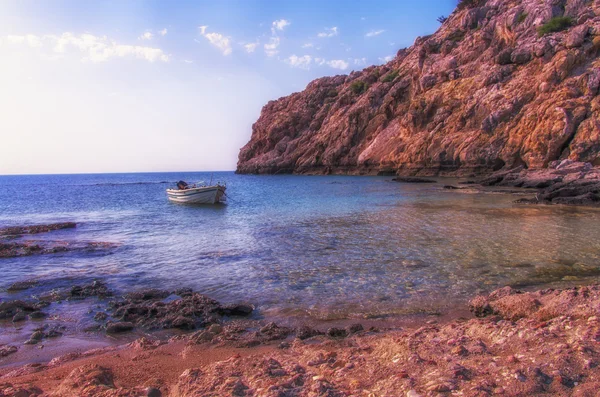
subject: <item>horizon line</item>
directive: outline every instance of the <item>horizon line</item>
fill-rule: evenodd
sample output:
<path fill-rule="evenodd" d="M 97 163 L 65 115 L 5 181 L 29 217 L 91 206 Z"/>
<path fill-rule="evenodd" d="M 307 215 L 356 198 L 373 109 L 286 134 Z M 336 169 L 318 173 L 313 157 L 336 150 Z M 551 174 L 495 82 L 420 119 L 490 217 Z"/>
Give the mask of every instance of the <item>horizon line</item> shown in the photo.
<path fill-rule="evenodd" d="M 45 176 L 78 175 L 106 175 L 129 174 L 154 174 L 177 173 L 212 173 L 234 172 L 237 170 L 233 169 L 234 170 L 219 170 L 197 171 L 148 171 L 110 172 L 74 172 L 52 173 L 27 173 L 19 174 L 21 173 L 9 174 L 0 174 L 0 177 L 11 176 Z"/>

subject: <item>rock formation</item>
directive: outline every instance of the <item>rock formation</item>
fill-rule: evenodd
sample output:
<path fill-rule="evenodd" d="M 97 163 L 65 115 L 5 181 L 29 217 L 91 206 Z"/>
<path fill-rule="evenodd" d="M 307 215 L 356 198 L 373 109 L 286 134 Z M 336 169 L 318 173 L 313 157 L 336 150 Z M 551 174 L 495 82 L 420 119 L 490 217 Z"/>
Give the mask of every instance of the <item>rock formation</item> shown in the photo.
<path fill-rule="evenodd" d="M 339 76 L 320 78 L 310 83 L 305 90 L 268 103 L 253 127 L 251 141 L 240 150 L 237 171 L 241 173 L 341 173 L 362 174 L 457 175 L 480 174 L 522 166 L 529 169 L 544 168 L 552 161 L 567 159 L 600 165 L 600 58 L 600 2 L 583 0 L 465 0 L 434 35 L 417 38 L 412 47 L 400 50 L 395 58 L 386 64 Z"/>

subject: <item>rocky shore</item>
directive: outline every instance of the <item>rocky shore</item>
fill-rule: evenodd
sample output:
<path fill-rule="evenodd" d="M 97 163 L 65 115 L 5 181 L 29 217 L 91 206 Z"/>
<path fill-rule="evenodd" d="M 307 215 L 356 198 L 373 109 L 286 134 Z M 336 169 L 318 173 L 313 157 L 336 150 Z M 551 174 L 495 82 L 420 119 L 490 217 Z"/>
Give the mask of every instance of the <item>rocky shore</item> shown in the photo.
<path fill-rule="evenodd" d="M 478 180 L 466 180 L 457 185 L 445 185 L 444 189 L 474 192 L 497 192 L 526 194 L 528 189 L 534 198 L 521 198 L 514 202 L 518 204 L 553 204 L 595 206 L 600 205 L 600 167 L 594 167 L 589 163 L 562 160 L 552 162 L 546 169 L 526 169 L 521 166 L 509 170 L 497 172 Z M 431 182 L 431 179 L 407 178 L 395 178 L 394 181 L 413 183 Z M 506 190 L 507 187 L 514 188 L 523 188 L 523 190 Z M 490 190 L 489 187 L 503 188 L 503 190 Z"/>
<path fill-rule="evenodd" d="M 115 248 L 116 244 L 107 242 L 73 241 L 54 240 L 44 239 L 32 239 L 28 236 L 35 234 L 47 233 L 64 229 L 69 229 L 76 228 L 77 224 L 73 222 L 21 226 L 5 227 L 0 228 L 0 259 L 5 258 L 11 258 L 25 256 L 51 254 L 62 253 L 75 251 L 90 252 Z"/>
<path fill-rule="evenodd" d="M 174 300 L 172 304 L 184 312 L 191 308 L 190 297 L 204 308 L 192 315 L 205 320 L 207 312 L 225 317 L 215 318 L 215 322 L 196 323 L 200 330 L 162 340 L 148 335 L 126 345 L 83 352 L 72 352 L 48 361 L 0 368 L 0 396 L 325 396 L 442 396 L 446 395 L 485 396 L 499 395 L 510 396 L 550 395 L 595 396 L 600 383 L 600 286 L 594 285 L 563 290 L 550 289 L 533 292 L 523 292 L 506 287 L 485 296 L 475 297 L 470 303 L 473 318 L 458 318 L 442 323 L 429 321 L 421 326 L 390 330 L 368 329 L 358 324 L 344 328 L 318 329 L 303 327 L 292 329 L 237 316 L 248 314 L 246 308 L 223 306 L 194 294 Z M 131 303 L 119 307 L 146 307 L 142 302 L 156 298 L 156 293 L 143 292 L 129 298 Z M 17 350 L 17 346 L 1 346 L 0 361 Z M 143 327 L 148 323 L 135 316 L 131 320 Z"/>

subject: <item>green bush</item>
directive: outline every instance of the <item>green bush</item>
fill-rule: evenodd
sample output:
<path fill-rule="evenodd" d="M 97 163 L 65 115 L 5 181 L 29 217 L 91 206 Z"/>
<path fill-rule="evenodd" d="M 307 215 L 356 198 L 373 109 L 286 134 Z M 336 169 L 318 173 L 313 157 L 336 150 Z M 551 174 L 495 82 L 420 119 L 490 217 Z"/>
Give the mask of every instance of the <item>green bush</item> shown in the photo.
<path fill-rule="evenodd" d="M 550 20 L 546 23 L 538 28 L 538 34 L 540 37 L 544 35 L 549 33 L 558 32 L 566 29 L 573 25 L 573 21 L 571 17 L 555 17 Z"/>
<path fill-rule="evenodd" d="M 353 82 L 352 83 L 350 87 L 351 90 L 354 94 L 359 95 L 363 94 L 367 89 L 367 84 L 363 81 L 357 80 Z"/>
<path fill-rule="evenodd" d="M 338 94 L 337 90 L 334 89 L 330 89 L 327 93 L 327 97 L 336 97 Z"/>
<path fill-rule="evenodd" d="M 381 81 L 384 83 L 392 82 L 398 77 L 399 73 L 397 70 L 395 70 L 387 74 L 383 77 Z"/>
<path fill-rule="evenodd" d="M 528 15 L 528 13 L 522 13 L 518 16 L 517 21 L 518 25 L 519 24 L 523 22 L 524 22 Z"/>

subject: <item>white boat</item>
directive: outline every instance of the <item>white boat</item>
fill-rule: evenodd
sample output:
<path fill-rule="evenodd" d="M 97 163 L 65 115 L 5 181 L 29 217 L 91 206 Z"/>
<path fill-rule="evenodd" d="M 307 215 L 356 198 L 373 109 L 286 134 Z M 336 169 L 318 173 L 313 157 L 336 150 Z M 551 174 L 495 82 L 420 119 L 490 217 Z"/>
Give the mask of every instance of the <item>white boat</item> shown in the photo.
<path fill-rule="evenodd" d="M 195 185 L 189 186 L 186 182 L 180 181 L 177 189 L 168 189 L 166 190 L 168 198 L 170 201 L 178 203 L 197 204 L 215 204 L 221 201 L 225 194 L 226 186 L 223 184 L 217 183 L 216 185 L 208 186 L 197 186 Z"/>

